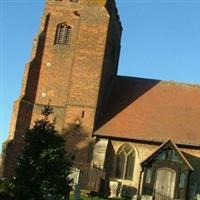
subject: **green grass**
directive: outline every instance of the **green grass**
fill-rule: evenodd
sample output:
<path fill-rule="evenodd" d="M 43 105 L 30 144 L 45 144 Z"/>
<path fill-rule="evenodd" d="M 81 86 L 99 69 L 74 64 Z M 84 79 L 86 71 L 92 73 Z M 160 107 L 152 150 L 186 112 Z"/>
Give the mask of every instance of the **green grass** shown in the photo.
<path fill-rule="evenodd" d="M 122 200 L 124 199 L 116 198 L 111 198 L 113 199 L 109 198 L 103 198 L 105 197 L 92 196 L 86 194 L 88 193 L 81 191 L 81 192 L 81 196 L 80 200 L 109 200 L 107 199 L 112 200 Z M 74 200 L 74 194 L 72 191 L 70 194 L 70 200 Z"/>

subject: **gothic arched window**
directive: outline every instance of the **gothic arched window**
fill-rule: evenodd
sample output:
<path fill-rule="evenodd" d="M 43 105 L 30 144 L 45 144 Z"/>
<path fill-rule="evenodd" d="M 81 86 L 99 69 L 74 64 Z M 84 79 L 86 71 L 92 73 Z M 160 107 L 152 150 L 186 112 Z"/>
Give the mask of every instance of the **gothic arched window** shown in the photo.
<path fill-rule="evenodd" d="M 117 153 L 116 168 L 116 177 L 120 179 L 123 179 L 132 180 L 133 176 L 133 172 L 135 159 L 135 153 L 133 148 L 128 144 L 123 144 L 119 149 Z"/>
<path fill-rule="evenodd" d="M 71 36 L 71 32 L 72 28 L 69 25 L 65 24 L 60 24 L 59 26 L 58 24 L 56 35 L 55 44 L 59 44 L 70 45 Z"/>

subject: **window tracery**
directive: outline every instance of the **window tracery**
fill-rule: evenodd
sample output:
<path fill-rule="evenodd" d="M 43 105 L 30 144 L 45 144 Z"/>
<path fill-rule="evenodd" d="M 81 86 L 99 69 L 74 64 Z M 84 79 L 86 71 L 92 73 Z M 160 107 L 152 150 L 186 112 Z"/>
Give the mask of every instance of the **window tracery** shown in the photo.
<path fill-rule="evenodd" d="M 117 153 L 116 166 L 116 177 L 120 179 L 123 179 L 132 180 L 133 176 L 133 172 L 135 159 L 135 153 L 133 148 L 128 144 L 123 144 L 119 149 Z"/>

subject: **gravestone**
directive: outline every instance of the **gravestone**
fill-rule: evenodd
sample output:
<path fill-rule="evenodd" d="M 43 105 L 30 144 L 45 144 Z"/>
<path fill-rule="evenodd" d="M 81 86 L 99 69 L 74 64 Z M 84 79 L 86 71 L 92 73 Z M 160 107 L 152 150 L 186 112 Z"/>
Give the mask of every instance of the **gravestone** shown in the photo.
<path fill-rule="evenodd" d="M 72 168 L 71 171 L 70 178 L 73 179 L 72 185 L 74 189 L 74 200 L 80 200 L 80 186 L 79 181 L 80 173 L 80 169 L 76 168 Z"/>
<path fill-rule="evenodd" d="M 117 181 L 110 181 L 109 184 L 110 190 L 110 194 L 109 198 L 116 198 L 118 196 L 117 193 L 119 185 Z"/>

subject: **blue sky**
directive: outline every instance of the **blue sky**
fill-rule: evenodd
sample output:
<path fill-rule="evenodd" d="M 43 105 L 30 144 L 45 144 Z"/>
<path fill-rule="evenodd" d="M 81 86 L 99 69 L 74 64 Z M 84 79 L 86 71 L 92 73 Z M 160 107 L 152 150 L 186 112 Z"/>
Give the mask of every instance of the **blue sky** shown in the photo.
<path fill-rule="evenodd" d="M 121 52 L 119 68 L 119 74 L 130 76 L 135 76 L 192 83 L 200 84 L 200 0 L 136 0 L 117 0 L 117 4 L 123 27 L 122 47 Z M 0 58 L 1 80 L 0 109 L 0 124 L 1 142 L 5 140 L 7 136 L 13 101 L 19 96 L 24 67 L 25 63 L 29 62 L 33 38 L 38 29 L 41 16 L 43 12 L 44 0 L 1 0 L 0 3 Z"/>

